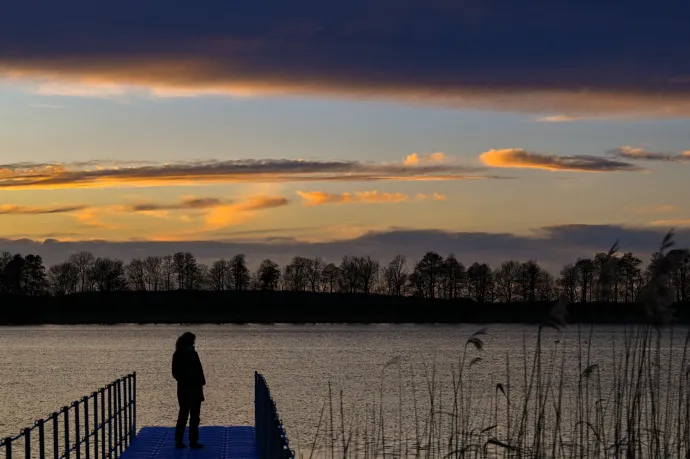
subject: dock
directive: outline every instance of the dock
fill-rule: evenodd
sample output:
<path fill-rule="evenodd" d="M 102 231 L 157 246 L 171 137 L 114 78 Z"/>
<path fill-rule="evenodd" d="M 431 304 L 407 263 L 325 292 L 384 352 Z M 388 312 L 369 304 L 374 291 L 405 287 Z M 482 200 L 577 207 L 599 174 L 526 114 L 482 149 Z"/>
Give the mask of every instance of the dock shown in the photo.
<path fill-rule="evenodd" d="M 145 426 L 137 431 L 137 407 L 136 372 L 126 375 L 86 396 L 35 422 L 33 426 L 22 429 L 18 435 L 0 440 L 0 458 L 9 459 L 150 459 L 294 459 L 295 455 L 292 451 L 275 403 L 265 379 L 260 373 L 254 372 L 254 402 L 255 420 L 254 426 L 200 426 L 200 436 L 204 449 L 175 448 L 174 426 Z M 188 440 L 187 428 L 184 441 Z"/>

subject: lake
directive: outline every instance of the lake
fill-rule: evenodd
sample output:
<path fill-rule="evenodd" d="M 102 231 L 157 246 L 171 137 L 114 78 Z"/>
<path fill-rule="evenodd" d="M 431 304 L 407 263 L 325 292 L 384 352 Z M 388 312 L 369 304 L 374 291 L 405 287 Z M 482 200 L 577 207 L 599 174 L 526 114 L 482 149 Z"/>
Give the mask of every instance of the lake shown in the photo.
<path fill-rule="evenodd" d="M 319 444 L 339 442 L 350 434 L 371 440 L 378 428 L 386 431 L 386 441 L 401 445 L 421 436 L 445 438 L 442 429 L 449 429 L 446 415 L 452 408 L 453 379 L 458 377 L 459 363 L 466 351 L 461 398 L 472 418 L 464 426 L 499 426 L 492 429 L 506 429 L 506 407 L 500 392 L 525 393 L 529 386 L 535 395 L 540 387 L 529 380 L 534 362 L 554 376 L 541 382 L 545 397 L 561 386 L 564 413 L 572 415 L 578 393 L 583 394 L 581 374 L 588 364 L 597 363 L 589 370 L 592 409 L 596 409 L 596 398 L 612 399 L 611 388 L 623 387 L 612 368 L 625 362 L 624 342 L 634 343 L 633 328 L 618 326 L 570 326 L 563 331 L 545 330 L 541 338 L 543 357 L 537 362 L 533 360 L 538 327 L 522 325 L 494 325 L 476 337 L 482 341 L 466 342 L 480 327 L 476 325 L 303 325 L 206 325 L 196 326 L 144 325 L 121 325 L 113 326 L 68 326 L 0 327 L 0 435 L 7 436 L 122 375 L 136 370 L 138 377 L 138 426 L 174 425 L 177 410 L 175 384 L 171 374 L 171 358 L 177 336 L 188 329 L 197 335 L 197 349 L 203 364 L 207 382 L 201 418 L 202 425 L 253 425 L 253 373 L 256 369 L 266 377 L 286 427 L 293 449 L 308 450 L 316 435 Z M 660 404 L 684 402 L 681 368 L 685 368 L 683 352 L 686 328 L 665 332 L 658 343 L 659 378 Z M 341 390 L 344 419 L 341 423 Z M 552 421 L 552 413 L 543 418 Z"/>

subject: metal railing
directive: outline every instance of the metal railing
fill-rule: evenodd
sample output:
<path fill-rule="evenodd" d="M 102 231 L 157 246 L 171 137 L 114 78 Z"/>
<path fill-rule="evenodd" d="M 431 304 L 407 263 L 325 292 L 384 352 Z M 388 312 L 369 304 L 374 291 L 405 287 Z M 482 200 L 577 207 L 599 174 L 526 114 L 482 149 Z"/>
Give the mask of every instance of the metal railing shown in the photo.
<path fill-rule="evenodd" d="M 255 436 L 258 459 L 295 459 L 295 453 L 290 448 L 288 439 L 285 430 L 278 414 L 277 408 L 264 377 L 259 373 L 255 371 Z"/>
<path fill-rule="evenodd" d="M 12 459 L 16 455 L 25 459 L 116 459 L 130 445 L 136 434 L 136 373 L 134 372 L 116 380 L 92 393 L 35 422 L 33 426 L 23 429 L 18 435 L 0 440 L 0 459 Z"/>

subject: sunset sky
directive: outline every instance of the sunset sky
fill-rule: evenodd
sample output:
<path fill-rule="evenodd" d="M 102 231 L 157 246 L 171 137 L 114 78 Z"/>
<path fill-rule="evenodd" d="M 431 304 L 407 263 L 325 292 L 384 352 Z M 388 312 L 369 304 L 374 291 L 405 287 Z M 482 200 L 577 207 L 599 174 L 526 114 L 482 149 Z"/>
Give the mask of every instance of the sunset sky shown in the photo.
<path fill-rule="evenodd" d="M 253 2 L 104 2 L 35 0 L 3 5 L 0 22 L 0 250 L 36 252 L 52 263 L 81 248 L 126 259 L 140 254 L 192 250 L 204 260 L 245 251 L 251 259 L 272 256 L 282 261 L 297 253 L 336 259 L 346 253 L 372 254 L 383 259 L 402 252 L 413 259 L 428 249 L 455 253 L 462 261 L 536 258 L 555 265 L 571 258 L 605 250 L 619 237 L 624 250 L 651 252 L 665 231 L 676 227 L 679 244 L 690 240 L 690 4 L 670 0 L 658 2 L 588 1 L 546 2 L 424 0 Z"/>

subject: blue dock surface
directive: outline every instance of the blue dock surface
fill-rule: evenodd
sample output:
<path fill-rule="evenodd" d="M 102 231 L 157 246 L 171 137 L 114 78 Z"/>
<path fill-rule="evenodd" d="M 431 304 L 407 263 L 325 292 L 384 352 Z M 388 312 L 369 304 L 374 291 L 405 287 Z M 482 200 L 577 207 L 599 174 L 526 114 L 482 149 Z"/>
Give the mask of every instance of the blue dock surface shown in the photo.
<path fill-rule="evenodd" d="M 176 449 L 174 439 L 174 427 L 154 427 L 145 427 L 140 430 L 135 439 L 119 458 L 122 459 L 257 459 L 255 439 L 255 429 L 251 426 L 204 426 L 200 428 L 199 441 L 205 447 L 201 449 Z M 185 431 L 184 442 L 189 445 L 187 433 Z"/>

